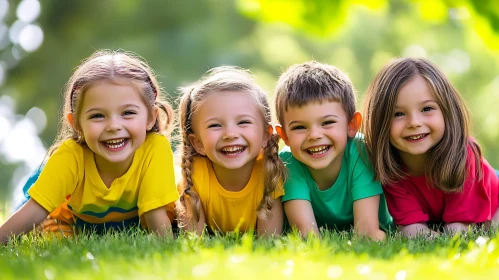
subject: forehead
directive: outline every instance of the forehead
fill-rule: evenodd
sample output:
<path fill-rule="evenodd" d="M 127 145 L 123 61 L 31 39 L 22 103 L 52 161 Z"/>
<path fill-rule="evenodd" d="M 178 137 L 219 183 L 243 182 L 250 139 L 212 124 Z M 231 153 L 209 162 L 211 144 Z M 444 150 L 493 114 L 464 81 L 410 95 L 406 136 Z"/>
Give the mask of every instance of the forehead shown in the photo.
<path fill-rule="evenodd" d="M 332 101 L 312 101 L 300 106 L 296 105 L 288 106 L 287 110 L 284 110 L 283 117 L 284 115 L 284 121 L 286 125 L 290 122 L 295 121 L 304 121 L 304 122 L 317 120 L 315 119 L 320 118 L 324 118 L 322 117 L 333 115 L 339 118 L 347 118 L 345 110 L 343 106 L 340 102 Z"/>
<path fill-rule="evenodd" d="M 436 97 L 426 80 L 420 75 L 416 75 L 413 79 L 409 80 L 406 84 L 401 87 L 397 95 L 396 104 L 398 106 L 403 106 L 422 102 L 429 101 L 436 101 Z"/>
<path fill-rule="evenodd" d="M 252 114 L 262 115 L 261 109 L 253 93 L 246 91 L 217 91 L 210 94 L 202 100 L 196 109 L 195 115 L 205 114 L 212 115 L 243 114 Z"/>
<path fill-rule="evenodd" d="M 80 100 L 82 107 L 94 106 L 107 107 L 120 106 L 124 104 L 133 104 L 141 106 L 145 104 L 138 86 L 135 83 L 121 79 L 115 80 L 105 80 L 99 81 L 93 84 L 83 93 L 82 100 Z"/>

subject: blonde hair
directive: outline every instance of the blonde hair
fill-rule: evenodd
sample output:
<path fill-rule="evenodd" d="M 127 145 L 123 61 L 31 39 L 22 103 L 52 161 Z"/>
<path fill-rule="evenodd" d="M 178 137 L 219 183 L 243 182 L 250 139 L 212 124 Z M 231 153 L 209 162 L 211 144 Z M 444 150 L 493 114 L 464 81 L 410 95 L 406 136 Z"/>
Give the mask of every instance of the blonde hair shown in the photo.
<path fill-rule="evenodd" d="M 118 51 L 101 50 L 94 53 L 80 64 L 74 72 L 67 84 L 64 94 L 64 103 L 59 125 L 58 135 L 54 143 L 48 151 L 48 155 L 52 154 L 62 142 L 68 139 L 72 139 L 82 145 L 86 145 L 84 138 L 81 134 L 81 129 L 79 123 L 79 115 L 84 94 L 91 86 L 100 81 L 107 80 L 115 83 L 119 83 L 118 79 L 127 79 L 140 89 L 142 93 L 141 97 L 151 117 L 153 116 L 153 111 L 155 107 L 160 108 L 162 112 L 158 117 L 155 124 L 148 132 L 156 132 L 169 136 L 171 132 L 174 119 L 174 113 L 171 105 L 167 102 L 162 100 L 162 89 L 160 88 L 152 70 L 139 56 L 130 52 Z M 69 113 L 73 114 L 73 127 L 69 122 L 67 118 Z"/>
<path fill-rule="evenodd" d="M 437 145 L 430 149 L 428 159 L 425 165 L 425 172 L 428 182 L 435 188 L 449 192 L 461 190 L 467 175 L 466 162 L 468 144 L 472 148 L 476 163 L 477 178 L 481 178 L 481 169 L 480 165 L 481 153 L 479 145 L 470 139 L 470 121 L 467 107 L 460 95 L 443 73 L 439 71 L 435 65 L 423 58 L 400 58 L 391 61 L 379 72 L 371 83 L 365 96 L 363 130 L 365 135 L 367 153 L 375 172 L 377 179 L 385 185 L 404 179 L 406 175 L 402 168 L 401 161 L 397 149 L 390 144 L 390 129 L 398 93 L 402 87 L 412 80 L 415 76 L 420 75 L 426 82 L 442 111 L 445 127 L 443 138 Z"/>
<path fill-rule="evenodd" d="M 341 104 L 347 115 L 348 120 L 352 119 L 355 112 L 356 97 L 353 86 L 348 76 L 337 68 L 331 65 L 321 63 L 314 61 L 294 65 L 290 67 L 280 76 L 275 90 L 276 96 L 275 102 L 277 119 L 282 126 L 285 127 L 284 120 L 284 112 L 291 106 L 302 106 L 314 101 L 322 102 L 325 101 L 333 101 Z"/>
<path fill-rule="evenodd" d="M 248 92 L 252 94 L 256 103 L 260 108 L 266 124 L 271 124 L 271 113 L 266 94 L 254 81 L 249 71 L 237 67 L 229 66 L 222 66 L 210 70 L 196 83 L 190 87 L 182 89 L 183 93 L 178 110 L 179 116 L 180 142 L 177 151 L 180 155 L 182 174 L 179 184 L 179 190 L 181 194 L 176 206 L 178 213 L 179 226 L 184 226 L 194 218 L 197 222 L 199 219 L 200 200 L 198 195 L 192 190 L 193 184 L 191 177 L 192 165 L 194 156 L 201 156 L 195 151 L 188 138 L 189 134 L 194 134 L 192 122 L 193 116 L 206 97 L 217 92 L 229 91 L 240 92 Z M 264 196 L 258 208 L 258 217 L 262 219 L 267 219 L 273 204 L 272 194 L 280 187 L 284 180 L 285 174 L 285 168 L 278 156 L 278 142 L 279 138 L 277 134 L 273 134 L 264 149 L 265 164 L 264 179 Z"/>

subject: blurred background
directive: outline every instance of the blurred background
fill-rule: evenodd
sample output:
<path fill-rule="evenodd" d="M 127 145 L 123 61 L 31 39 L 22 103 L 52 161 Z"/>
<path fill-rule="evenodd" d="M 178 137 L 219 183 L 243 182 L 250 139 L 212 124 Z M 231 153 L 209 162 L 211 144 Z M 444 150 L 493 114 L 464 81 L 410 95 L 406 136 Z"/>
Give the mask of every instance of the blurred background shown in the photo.
<path fill-rule="evenodd" d="M 288 66 L 313 59 L 332 64 L 348 73 L 357 90 L 359 109 L 365 90 L 376 72 L 392 58 L 402 56 L 421 56 L 429 58 L 446 73 L 465 98 L 472 112 L 473 134 L 482 146 L 484 155 L 493 166 L 499 169 L 499 108 L 499 1 L 459 0 L 424 0 L 420 1 L 398 0 L 349 1 L 345 0 L 291 0 L 287 1 L 267 0 L 89 0 L 85 1 L 69 0 L 0 0 L 0 222 L 22 198 L 22 186 L 31 172 L 38 167 L 56 135 L 63 87 L 80 61 L 99 49 L 122 49 L 135 52 L 142 56 L 156 72 L 163 88 L 168 92 L 171 103 L 175 102 L 179 87 L 195 81 L 209 68 L 229 64 L 249 68 L 271 96 L 277 78 Z"/>

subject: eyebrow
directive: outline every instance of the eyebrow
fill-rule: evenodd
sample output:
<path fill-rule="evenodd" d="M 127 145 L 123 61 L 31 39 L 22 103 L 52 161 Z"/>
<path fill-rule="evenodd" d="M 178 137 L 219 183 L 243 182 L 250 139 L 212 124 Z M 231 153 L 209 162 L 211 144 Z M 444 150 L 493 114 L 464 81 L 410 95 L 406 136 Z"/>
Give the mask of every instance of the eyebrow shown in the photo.
<path fill-rule="evenodd" d="M 339 116 L 332 114 L 328 114 L 330 115 L 326 115 L 320 118 L 320 119 L 324 119 L 332 117 L 335 118 L 339 118 Z M 300 123 L 304 121 L 299 120 L 295 120 L 293 121 L 292 121 L 287 125 L 288 127 L 296 123 Z"/>
<path fill-rule="evenodd" d="M 431 99 L 429 100 L 425 100 L 419 103 L 421 105 L 423 105 L 429 103 L 436 103 L 438 106 L 438 102 L 435 100 L 431 100 Z M 401 106 L 395 105 L 395 108 L 400 108 L 405 106 Z"/>
<path fill-rule="evenodd" d="M 126 104 L 121 106 L 120 105 L 120 109 L 123 109 L 131 107 L 138 108 L 139 108 L 141 107 L 135 104 Z M 93 111 L 99 111 L 103 110 L 102 108 L 98 107 L 93 107 L 95 108 L 91 108 L 84 113 L 86 114 Z"/>

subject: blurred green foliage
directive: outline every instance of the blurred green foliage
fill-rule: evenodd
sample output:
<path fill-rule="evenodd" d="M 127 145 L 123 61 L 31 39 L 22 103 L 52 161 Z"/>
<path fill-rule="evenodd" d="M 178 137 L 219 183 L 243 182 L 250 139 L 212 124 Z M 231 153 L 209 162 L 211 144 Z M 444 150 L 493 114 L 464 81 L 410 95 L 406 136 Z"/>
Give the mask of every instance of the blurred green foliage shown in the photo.
<path fill-rule="evenodd" d="M 495 149 L 499 134 L 499 111 L 494 107 L 499 101 L 499 1 L 460 0 L 456 1 L 436 0 L 409 1 L 381 0 L 372 1 L 322 0 L 309 1 L 303 0 L 286 1 L 266 0 L 207 0 L 191 1 L 155 0 L 144 1 L 136 0 L 76 1 L 45 0 L 41 2 L 42 11 L 38 21 L 44 32 L 44 42 L 38 50 L 25 56 L 16 67 L 10 69 L 0 95 L 9 95 L 17 101 L 17 113 L 24 114 L 34 106 L 44 110 L 48 118 L 47 128 L 40 135 L 46 147 L 50 146 L 56 134 L 62 88 L 80 61 L 98 49 L 122 49 L 135 52 L 145 58 L 156 72 L 162 85 L 169 94 L 171 103 L 176 103 L 177 88 L 196 80 L 209 68 L 225 64 L 231 64 L 251 69 L 260 84 L 271 93 L 280 73 L 290 65 L 313 59 L 335 65 L 349 74 L 358 91 L 360 108 L 363 93 L 376 72 L 394 56 L 426 56 L 438 65 L 449 77 L 464 96 L 471 109 L 474 126 L 474 135 L 479 141 L 486 157 L 493 166 L 499 169 L 499 150 Z M 13 187 L 3 182 L 9 182 L 14 165 L 1 163 L 0 174 L 0 200 L 10 198 L 5 195 Z M 10 1 L 11 6 L 6 19 L 7 25 L 14 20 L 17 1 Z"/>

